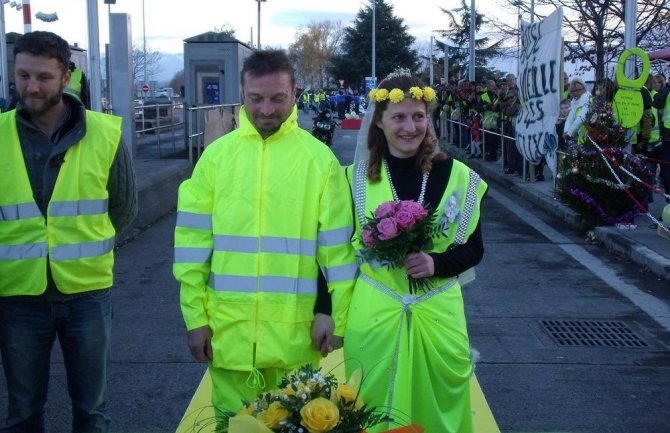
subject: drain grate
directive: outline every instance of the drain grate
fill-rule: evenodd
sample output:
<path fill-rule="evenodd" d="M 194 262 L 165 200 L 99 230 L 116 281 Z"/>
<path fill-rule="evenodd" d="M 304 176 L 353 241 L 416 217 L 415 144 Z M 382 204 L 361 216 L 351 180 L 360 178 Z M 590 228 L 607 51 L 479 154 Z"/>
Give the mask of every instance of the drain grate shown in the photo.
<path fill-rule="evenodd" d="M 556 343 L 562 346 L 624 347 L 629 348 L 641 348 L 648 347 L 648 344 L 627 327 L 623 322 L 617 321 L 579 320 L 541 320 L 540 322 L 549 333 Z"/>

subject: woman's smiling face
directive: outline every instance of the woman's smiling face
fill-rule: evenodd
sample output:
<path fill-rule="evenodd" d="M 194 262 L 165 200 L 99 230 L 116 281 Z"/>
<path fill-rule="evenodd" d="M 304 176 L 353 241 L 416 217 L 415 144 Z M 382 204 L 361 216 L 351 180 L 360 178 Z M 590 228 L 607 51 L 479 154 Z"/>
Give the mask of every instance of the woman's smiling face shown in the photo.
<path fill-rule="evenodd" d="M 383 131 L 388 144 L 390 154 L 396 157 L 403 158 L 411 157 L 417 154 L 420 146 L 426 135 L 429 121 L 427 114 L 426 103 L 406 96 L 402 102 L 398 103 L 389 103 L 381 118 L 376 124 Z"/>

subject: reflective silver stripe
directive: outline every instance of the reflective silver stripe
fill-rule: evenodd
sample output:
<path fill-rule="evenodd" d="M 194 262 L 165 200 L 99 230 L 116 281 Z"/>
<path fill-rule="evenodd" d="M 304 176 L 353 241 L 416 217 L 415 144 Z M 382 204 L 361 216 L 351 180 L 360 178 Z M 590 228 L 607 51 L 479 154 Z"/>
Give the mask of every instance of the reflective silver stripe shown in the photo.
<path fill-rule="evenodd" d="M 312 257 L 316 255 L 316 241 L 310 240 L 280 237 L 273 237 L 267 236 L 259 238 L 253 237 L 225 235 L 214 235 L 214 251 L 221 252 L 256 253 L 260 252 L 265 253 L 275 253 L 308 256 Z"/>
<path fill-rule="evenodd" d="M 235 236 L 227 235 L 215 235 L 213 240 L 214 250 L 217 251 L 231 252 L 248 253 L 258 253 L 258 239 L 254 237 Z"/>
<path fill-rule="evenodd" d="M 212 250 L 211 248 L 180 247 L 175 247 L 174 263 L 209 263 L 210 261 Z"/>
<path fill-rule="evenodd" d="M 212 273 L 209 278 L 209 286 L 218 291 L 224 291 L 250 293 L 260 292 L 275 293 L 308 294 L 316 294 L 317 283 L 315 279 L 302 279 L 290 277 L 276 276 L 263 276 L 259 277 L 227 275 L 216 275 Z"/>
<path fill-rule="evenodd" d="M 257 291 L 257 277 L 222 275 L 217 275 L 210 273 L 208 285 L 218 291 L 225 291 L 240 292 L 253 293 Z"/>
<path fill-rule="evenodd" d="M 476 191 L 481 181 L 480 175 L 470 169 L 469 174 L 470 174 L 468 187 L 467 191 L 461 220 L 459 224 L 455 238 L 452 244 L 455 245 L 461 245 L 465 243 L 465 237 L 468 228 L 471 222 L 472 216 L 478 200 Z"/>
<path fill-rule="evenodd" d="M 34 202 L 30 203 L 22 203 L 14 205 L 10 205 L 0 206 L 0 221 L 8 221 L 15 220 L 32 218 L 42 216 L 41 212 L 36 204 Z"/>
<path fill-rule="evenodd" d="M 347 227 L 319 232 L 317 240 L 320 246 L 331 246 L 345 244 L 351 242 L 351 238 L 353 233 L 353 226 L 349 226 Z"/>
<path fill-rule="evenodd" d="M 310 240 L 292 238 L 274 237 L 261 237 L 261 251 L 265 253 L 278 253 L 299 255 L 308 256 L 316 256 L 316 241 Z"/>
<path fill-rule="evenodd" d="M 181 227 L 192 228 L 206 230 L 212 230 L 212 225 L 211 214 L 199 214 L 188 212 L 179 211 L 177 217 L 176 226 Z"/>
<path fill-rule="evenodd" d="M 98 256 L 102 255 L 112 250 L 114 245 L 114 237 L 100 241 L 58 246 L 53 247 L 51 253 L 51 259 L 54 261 L 59 261 L 75 259 Z"/>
<path fill-rule="evenodd" d="M 354 186 L 353 184 L 354 202 L 355 208 L 359 218 L 359 223 L 362 228 L 366 222 L 365 208 L 366 206 L 366 181 L 368 161 L 367 160 L 363 160 L 356 164 L 353 176 L 354 176 Z"/>
<path fill-rule="evenodd" d="M 277 293 L 308 294 L 317 294 L 317 278 L 306 279 L 278 276 L 261 276 L 260 281 L 260 290 L 264 292 Z"/>
<path fill-rule="evenodd" d="M 46 243 L 41 242 L 32 244 L 24 245 L 0 246 L 0 260 L 9 260 L 30 259 L 46 257 L 48 252 Z"/>
<path fill-rule="evenodd" d="M 323 268 L 324 276 L 328 282 L 336 282 L 352 280 L 356 278 L 358 274 L 358 265 L 355 263 L 343 265 L 334 266 Z"/>
<path fill-rule="evenodd" d="M 108 208 L 108 199 L 97 199 L 95 200 L 58 201 L 50 203 L 48 212 L 49 216 L 56 217 L 74 216 L 83 215 L 93 215 L 106 213 Z"/>

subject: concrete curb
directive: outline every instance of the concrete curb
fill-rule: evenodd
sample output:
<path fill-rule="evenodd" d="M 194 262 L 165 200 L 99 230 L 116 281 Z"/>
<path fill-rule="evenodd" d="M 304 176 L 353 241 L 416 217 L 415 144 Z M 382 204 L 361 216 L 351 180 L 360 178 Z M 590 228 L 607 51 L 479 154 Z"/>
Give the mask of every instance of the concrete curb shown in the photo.
<path fill-rule="evenodd" d="M 609 248 L 624 255 L 634 262 L 646 267 L 653 273 L 659 277 L 666 280 L 670 280 L 670 259 L 659 254 L 646 246 L 639 243 L 625 235 L 615 228 L 602 226 L 594 229 L 595 238 L 603 243 Z M 668 247 L 670 250 L 670 242 L 668 242 Z"/>

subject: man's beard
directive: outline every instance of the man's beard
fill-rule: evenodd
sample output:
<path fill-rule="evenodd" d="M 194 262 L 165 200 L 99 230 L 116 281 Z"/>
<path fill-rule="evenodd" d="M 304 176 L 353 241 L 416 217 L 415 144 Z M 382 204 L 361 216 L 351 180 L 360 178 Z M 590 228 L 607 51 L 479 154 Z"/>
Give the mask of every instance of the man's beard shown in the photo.
<path fill-rule="evenodd" d="M 29 97 L 19 94 L 18 99 L 22 107 L 22 109 L 32 116 L 41 116 L 55 106 L 59 104 L 62 98 L 63 88 L 61 88 L 58 93 L 44 96 L 43 98 L 35 98 Z"/>

